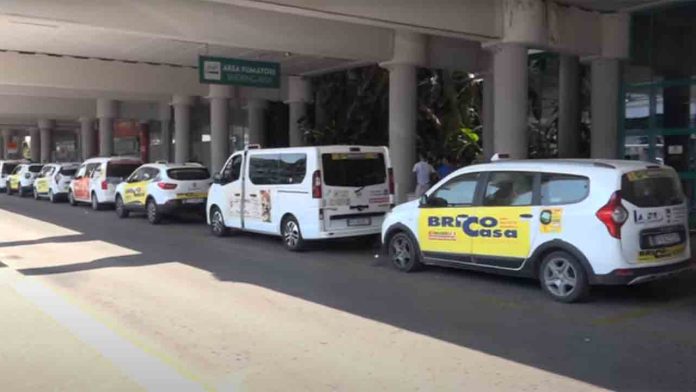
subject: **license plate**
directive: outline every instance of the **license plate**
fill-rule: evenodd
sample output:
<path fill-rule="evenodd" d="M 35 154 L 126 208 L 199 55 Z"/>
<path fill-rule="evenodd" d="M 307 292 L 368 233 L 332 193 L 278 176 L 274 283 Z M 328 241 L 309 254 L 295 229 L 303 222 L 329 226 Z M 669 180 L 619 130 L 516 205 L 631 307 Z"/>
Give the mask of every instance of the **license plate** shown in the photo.
<path fill-rule="evenodd" d="M 652 236 L 650 240 L 653 246 L 667 246 L 679 243 L 682 239 L 678 233 L 668 233 L 664 234 L 656 235 Z"/>
<path fill-rule="evenodd" d="M 369 217 L 365 217 L 363 218 L 356 218 L 348 219 L 347 222 L 348 226 L 366 226 L 371 224 L 371 218 Z"/>
<path fill-rule="evenodd" d="M 202 199 L 198 198 L 196 199 L 185 199 L 181 201 L 185 204 L 200 204 L 205 202 L 205 199 Z"/>

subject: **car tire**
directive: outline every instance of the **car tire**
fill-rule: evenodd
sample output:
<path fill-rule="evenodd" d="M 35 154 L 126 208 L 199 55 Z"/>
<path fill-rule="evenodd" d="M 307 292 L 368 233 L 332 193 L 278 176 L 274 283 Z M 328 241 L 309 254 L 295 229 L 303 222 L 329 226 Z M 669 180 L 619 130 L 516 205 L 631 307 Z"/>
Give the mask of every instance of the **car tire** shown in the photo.
<path fill-rule="evenodd" d="M 21 184 L 18 190 L 18 193 L 17 193 L 20 198 L 23 198 L 25 196 L 25 192 L 21 186 Z"/>
<path fill-rule="evenodd" d="M 223 237 L 229 235 L 229 230 L 226 226 L 224 222 L 224 217 L 222 213 L 218 207 L 212 207 L 210 213 L 210 229 L 212 234 L 217 237 Z"/>
<path fill-rule="evenodd" d="M 49 202 L 52 203 L 56 203 L 57 201 L 57 200 L 52 190 L 53 189 L 49 189 L 48 196 Z"/>
<path fill-rule="evenodd" d="M 414 240 L 406 232 L 400 231 L 391 236 L 388 243 L 389 258 L 397 269 L 404 272 L 413 272 L 421 269 L 423 265 L 420 259 L 420 253 Z"/>
<path fill-rule="evenodd" d="M 97 211 L 102 209 L 102 205 L 103 204 L 99 203 L 96 193 L 92 193 L 90 200 L 91 202 L 91 206 L 93 210 Z"/>
<path fill-rule="evenodd" d="M 120 195 L 117 195 L 115 201 L 115 211 L 117 216 L 122 219 L 124 218 L 128 218 L 129 216 L 129 212 L 126 207 Z"/>
<path fill-rule="evenodd" d="M 77 206 L 77 202 L 72 191 L 69 191 L 68 194 L 68 201 L 70 205 L 74 207 Z"/>
<path fill-rule="evenodd" d="M 160 223 L 162 219 L 162 215 L 154 199 L 149 199 L 146 203 L 146 212 L 147 218 L 149 223 L 155 225 Z"/>
<path fill-rule="evenodd" d="M 587 273 L 581 263 L 573 256 L 567 252 L 563 251 L 555 251 L 545 256 L 539 269 L 539 278 L 542 289 L 556 301 L 567 303 L 578 302 L 585 300 L 589 294 L 590 288 L 589 281 Z"/>
<path fill-rule="evenodd" d="M 12 191 L 9 185 L 6 188 L 6 193 L 7 195 L 11 195 L 12 193 Z"/>
<path fill-rule="evenodd" d="M 39 195 L 37 190 L 35 189 L 37 188 L 33 188 L 33 197 L 35 200 L 39 200 Z"/>
<path fill-rule="evenodd" d="M 281 233 L 284 245 L 289 250 L 294 252 L 301 251 L 305 248 L 305 241 L 302 236 L 300 226 L 295 217 L 290 216 L 284 219 L 281 226 Z"/>

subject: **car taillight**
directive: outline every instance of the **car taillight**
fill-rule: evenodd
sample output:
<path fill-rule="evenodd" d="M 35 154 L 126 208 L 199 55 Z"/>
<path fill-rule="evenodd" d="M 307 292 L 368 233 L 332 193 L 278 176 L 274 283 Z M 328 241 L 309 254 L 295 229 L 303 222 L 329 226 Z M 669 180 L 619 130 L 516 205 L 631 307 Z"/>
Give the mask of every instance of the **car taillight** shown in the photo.
<path fill-rule="evenodd" d="M 176 188 L 177 188 L 177 184 L 171 183 L 158 182 L 157 185 L 160 188 L 164 190 L 172 190 Z"/>
<path fill-rule="evenodd" d="M 313 173 L 312 182 L 312 197 L 316 199 L 318 199 L 322 198 L 322 187 L 321 172 L 318 170 Z"/>
<path fill-rule="evenodd" d="M 394 177 L 393 168 L 389 168 L 388 171 L 388 186 L 390 195 L 394 195 L 395 193 L 395 184 Z"/>
<path fill-rule="evenodd" d="M 612 237 L 619 239 L 621 238 L 621 228 L 628 218 L 628 211 L 622 206 L 620 193 L 618 191 L 612 194 L 607 204 L 600 208 L 596 213 L 597 218 L 604 224 Z"/>
<path fill-rule="evenodd" d="M 25 173 L 25 176 L 24 174 L 25 179 L 30 179 L 31 177 L 31 173 Z"/>
<path fill-rule="evenodd" d="M 103 190 L 107 190 L 108 188 L 108 182 L 105 180 L 104 179 L 101 183 L 101 189 Z"/>

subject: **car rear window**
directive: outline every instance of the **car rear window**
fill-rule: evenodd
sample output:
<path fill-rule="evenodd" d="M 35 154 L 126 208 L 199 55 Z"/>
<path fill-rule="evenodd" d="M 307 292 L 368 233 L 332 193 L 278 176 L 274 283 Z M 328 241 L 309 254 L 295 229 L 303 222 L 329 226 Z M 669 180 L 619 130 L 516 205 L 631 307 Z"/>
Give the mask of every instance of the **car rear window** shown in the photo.
<path fill-rule="evenodd" d="M 77 170 L 77 168 L 63 168 L 60 170 L 60 174 L 63 176 L 73 176 L 76 174 Z"/>
<path fill-rule="evenodd" d="M 178 168 L 176 169 L 169 169 L 167 172 L 168 177 L 174 180 L 184 180 L 182 181 L 191 180 L 202 180 L 209 179 L 210 175 L 209 171 L 205 168 Z"/>
<path fill-rule="evenodd" d="M 684 200 L 684 196 L 679 178 L 673 171 L 661 169 L 646 169 L 627 173 L 622 176 L 622 182 L 621 195 L 623 199 L 639 207 L 655 207 L 681 204 Z"/>
<path fill-rule="evenodd" d="M 12 173 L 12 171 L 16 168 L 18 164 L 9 163 L 5 163 L 2 167 L 2 174 L 7 174 Z"/>
<path fill-rule="evenodd" d="M 31 165 L 33 166 L 29 166 L 29 172 L 36 173 L 40 172 L 43 167 L 44 166 L 38 165 Z"/>
<path fill-rule="evenodd" d="M 106 177 L 111 177 L 126 178 L 139 167 L 142 165 L 139 163 L 127 163 L 111 162 L 107 164 Z"/>
<path fill-rule="evenodd" d="M 384 155 L 380 153 L 324 153 L 322 157 L 324 183 L 328 186 L 361 187 L 371 185 L 381 184 L 386 182 L 386 169 Z"/>

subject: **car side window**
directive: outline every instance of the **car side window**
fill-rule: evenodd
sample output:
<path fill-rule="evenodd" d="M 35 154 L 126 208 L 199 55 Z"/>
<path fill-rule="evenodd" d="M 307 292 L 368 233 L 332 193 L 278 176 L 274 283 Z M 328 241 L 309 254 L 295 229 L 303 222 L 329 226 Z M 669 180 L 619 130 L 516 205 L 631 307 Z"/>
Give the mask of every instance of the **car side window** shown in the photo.
<path fill-rule="evenodd" d="M 233 182 L 239 179 L 241 174 L 242 155 L 236 155 L 230 160 L 223 170 L 221 176 L 225 183 Z"/>
<path fill-rule="evenodd" d="M 486 206 L 527 206 L 532 204 L 535 173 L 509 171 L 511 172 L 491 172 L 488 179 L 485 189 L 483 204 Z"/>
<path fill-rule="evenodd" d="M 135 182 L 142 181 L 143 178 L 144 168 L 140 168 L 142 169 L 138 169 L 135 171 L 128 177 L 127 182 L 130 183 Z"/>
<path fill-rule="evenodd" d="M 428 205 L 434 207 L 451 207 L 472 205 L 475 198 L 476 188 L 479 177 L 479 173 L 469 173 L 457 177 L 447 182 L 432 193 L 428 198 Z"/>
<path fill-rule="evenodd" d="M 563 174 L 545 173 L 541 177 L 541 186 L 540 190 L 541 204 L 546 206 L 551 205 L 555 205 L 576 203 L 586 198 L 589 193 L 589 178 L 581 176 Z"/>
<path fill-rule="evenodd" d="M 53 168 L 49 166 L 47 166 L 43 168 L 42 169 L 38 176 L 39 177 L 41 178 L 50 176 L 51 173 Z"/>
<path fill-rule="evenodd" d="M 81 165 L 78 170 L 75 176 L 76 178 L 80 177 L 84 177 L 86 172 L 86 165 Z"/>
<path fill-rule="evenodd" d="M 97 163 L 87 164 L 85 176 L 92 178 L 94 178 L 96 172 L 97 174 L 101 165 L 102 164 Z"/>
<path fill-rule="evenodd" d="M 149 181 L 154 179 L 158 176 L 159 172 L 159 170 L 155 168 L 147 167 L 149 168 L 144 168 L 141 170 L 140 177 L 138 181 Z"/>

